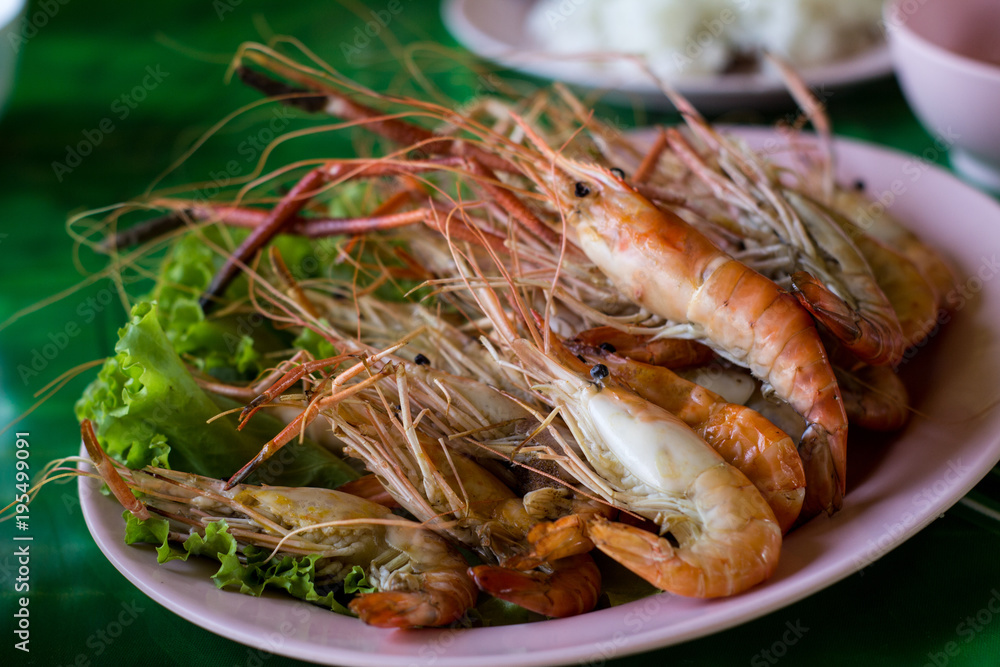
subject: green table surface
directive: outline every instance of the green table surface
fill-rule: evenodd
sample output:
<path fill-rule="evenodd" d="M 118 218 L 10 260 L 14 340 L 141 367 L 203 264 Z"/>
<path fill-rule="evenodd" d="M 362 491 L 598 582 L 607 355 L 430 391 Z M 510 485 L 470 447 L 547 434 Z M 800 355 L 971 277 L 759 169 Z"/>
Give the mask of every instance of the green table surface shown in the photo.
<path fill-rule="evenodd" d="M 345 71 L 375 86 L 397 83 L 398 58 L 386 46 L 420 40 L 456 46 L 441 24 L 436 3 L 403 1 L 387 29 L 369 44 L 354 41 L 373 11 L 393 3 L 371 1 L 254 3 L 231 0 L 143 3 L 51 0 L 32 3 L 30 25 L 21 29 L 19 79 L 0 124 L 0 320 L 80 282 L 64 223 L 70 213 L 135 197 L 204 130 L 234 108 L 258 99 L 254 92 L 224 81 L 225 65 L 240 43 L 274 34 L 293 35 Z M 958 506 L 867 569 L 784 609 L 719 634 L 645 654 L 608 659 L 608 666 L 769 664 L 842 665 L 853 659 L 885 665 L 995 665 L 1000 663 L 1000 616 L 992 611 L 1000 594 L 1000 532 L 997 525 Z M 199 628 L 146 598 L 109 564 L 91 540 L 75 498 L 75 485 L 47 487 L 31 506 L 30 653 L 14 650 L 17 567 L 12 521 L 0 523 L 0 664 L 73 665 L 265 664 L 274 667 L 298 663 L 280 656 L 260 656 L 243 646 Z M 95 283 L 0 329 L 0 425 L 7 425 L 34 405 L 37 393 L 67 369 L 110 353 L 125 311 Z M 945 162 L 945 158 L 915 120 L 892 78 L 830 96 L 827 104 L 837 132 Z M 0 506 L 13 499 L 15 431 L 30 432 L 32 470 L 36 471 L 48 460 L 77 453 L 79 437 L 71 406 L 94 370 L 74 380 L 0 436 Z M 177 176 L 182 180 L 203 177 L 232 158 L 232 142 L 223 141 L 198 153 Z M 458 99 L 475 94 L 476 77 L 456 68 L 438 68 L 436 79 Z M 796 643 L 767 654 L 792 623 L 809 629 Z M 726 119 L 771 122 L 776 117 L 740 110 Z M 74 167 L 69 165 L 68 146 L 94 144 Z M 136 610 L 134 622 L 116 633 L 123 606 Z M 636 122 L 629 111 L 604 109 L 621 123 Z M 995 494 L 996 475 L 991 475 L 976 491 Z M 84 255 L 83 262 L 94 269 L 95 258 Z M 15 47 L 6 38 L 0 49 Z"/>

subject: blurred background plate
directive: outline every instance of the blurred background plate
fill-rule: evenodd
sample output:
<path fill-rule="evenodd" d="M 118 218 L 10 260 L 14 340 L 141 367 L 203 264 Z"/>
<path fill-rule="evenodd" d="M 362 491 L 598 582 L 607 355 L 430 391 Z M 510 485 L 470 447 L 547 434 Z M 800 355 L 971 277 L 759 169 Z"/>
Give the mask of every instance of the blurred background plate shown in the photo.
<path fill-rule="evenodd" d="M 13 85 L 18 57 L 24 40 L 21 34 L 22 26 L 22 17 L 27 0 L 0 0 L 0 113 L 2 113 Z"/>
<path fill-rule="evenodd" d="M 531 36 L 526 26 L 526 19 L 534 0 L 506 0 L 502 2 L 475 0 L 444 0 L 442 13 L 445 24 L 456 39 L 472 52 L 510 68 L 542 78 L 558 80 L 590 88 L 608 91 L 608 99 L 623 102 L 640 102 L 652 109 L 668 110 L 674 108 L 653 82 L 637 67 L 608 69 L 596 59 L 586 60 L 549 52 Z M 791 100 L 782 81 L 772 74 L 763 73 L 687 76 L 673 82 L 677 90 L 688 98 L 700 111 L 711 114 L 745 108 L 760 110 L 790 105 Z M 888 75 L 893 71 L 888 47 L 883 42 L 857 56 L 824 66 L 805 69 L 799 72 L 809 86 L 824 93 L 831 93 Z"/>

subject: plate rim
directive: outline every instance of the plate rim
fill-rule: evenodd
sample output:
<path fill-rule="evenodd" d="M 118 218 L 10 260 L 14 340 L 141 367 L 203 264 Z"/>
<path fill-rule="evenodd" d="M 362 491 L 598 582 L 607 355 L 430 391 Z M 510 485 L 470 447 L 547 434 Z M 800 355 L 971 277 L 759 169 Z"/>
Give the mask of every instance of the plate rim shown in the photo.
<path fill-rule="evenodd" d="M 673 105 L 667 100 L 658 86 L 643 75 L 624 77 L 595 70 L 585 75 L 572 67 L 567 70 L 557 59 L 546 60 L 543 51 L 532 54 L 539 56 L 537 63 L 523 62 L 516 56 L 517 45 L 481 29 L 469 16 L 470 8 L 498 11 L 509 6 L 507 2 L 477 2 L 473 0 L 443 0 L 441 7 L 442 20 L 450 34 L 465 48 L 481 57 L 520 72 L 545 79 L 558 80 L 592 89 L 605 91 L 610 95 L 639 95 L 646 103 L 662 109 L 672 109 Z M 729 109 L 735 100 L 752 101 L 781 99 L 791 102 L 791 96 L 780 77 L 758 72 L 745 74 L 711 75 L 693 75 L 677 79 L 671 84 L 678 92 L 687 97 L 703 112 Z M 807 86 L 825 92 L 839 90 L 890 75 L 894 69 L 888 42 L 884 39 L 870 48 L 843 59 L 826 64 L 802 69 L 799 73 Z M 536 0 L 517 0 L 524 3 Z"/>
<path fill-rule="evenodd" d="M 154 561 L 144 564 L 141 569 L 163 574 L 151 578 L 136 572 L 128 562 L 123 539 L 109 541 L 110 535 L 99 535 L 99 521 L 110 513 L 119 518 L 121 508 L 116 501 L 94 492 L 98 482 L 81 476 L 78 486 L 83 515 L 89 531 L 104 555 L 119 572 L 156 602 L 207 630 L 246 645 L 280 655 L 323 664 L 365 667 L 430 664 L 440 667 L 541 667 L 591 659 L 600 654 L 601 646 L 596 640 L 567 649 L 559 647 L 528 653 L 495 652 L 485 655 L 450 655 L 446 652 L 433 655 L 431 662 L 421 663 L 413 655 L 360 651 L 294 639 L 285 642 L 278 648 L 268 643 L 259 628 L 256 633 L 233 627 L 226 617 L 213 617 L 169 596 L 170 589 L 159 585 L 158 580 L 172 574 Z M 645 628 L 615 647 L 617 657 L 663 648 L 713 634 L 761 617 L 806 598 L 848 577 L 884 556 L 914 536 L 965 495 L 1000 459 L 1000 434 L 999 430 L 985 440 L 979 463 L 945 494 L 936 498 L 919 518 L 895 535 L 873 560 L 845 562 L 813 572 L 807 567 L 780 581 L 766 583 L 742 595 L 720 601 L 720 605 L 736 600 L 733 611 L 718 613 L 708 623 L 699 617 L 672 626 L 681 630 L 666 637 L 655 629 Z M 851 138 L 835 137 L 834 148 L 874 152 L 899 163 L 920 159 L 906 152 Z M 965 197 L 978 199 L 1000 218 L 1000 203 L 936 165 L 928 165 L 930 172 L 950 186 L 959 188 Z M 611 619 L 628 613 L 626 609 L 652 600 L 672 600 L 679 605 L 685 600 L 664 594 L 586 615 Z M 571 618 L 545 621 L 525 626 L 503 626 L 496 628 L 463 629 L 456 632 L 481 635 L 511 628 L 564 627 L 576 620 Z M 727 126 L 749 140 L 763 141 L 781 136 L 775 129 L 763 126 Z M 311 607 L 293 599 L 252 598 L 232 592 L 250 604 L 289 603 Z M 820 518 L 799 529 L 823 534 L 837 517 L 830 520 Z M 455 630 L 420 630 L 422 645 Z M 752 609 L 738 602 L 753 599 Z M 313 606 L 310 612 L 330 613 Z M 151 560 L 152 552 L 144 554 Z"/>

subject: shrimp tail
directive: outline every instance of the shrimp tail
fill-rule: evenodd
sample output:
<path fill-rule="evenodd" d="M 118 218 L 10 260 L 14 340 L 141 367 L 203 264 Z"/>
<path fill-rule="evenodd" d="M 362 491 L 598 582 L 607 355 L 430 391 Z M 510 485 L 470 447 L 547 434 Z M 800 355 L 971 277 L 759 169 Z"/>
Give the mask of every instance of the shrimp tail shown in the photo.
<path fill-rule="evenodd" d="M 601 583 L 600 571 L 589 554 L 580 554 L 554 561 L 550 565 L 551 572 L 534 571 L 528 572 L 498 566 L 482 565 L 471 568 L 469 572 L 481 590 L 493 596 L 546 616 L 559 618 L 582 614 L 594 608 L 600 595 Z"/>
<path fill-rule="evenodd" d="M 446 625 L 458 620 L 475 604 L 478 593 L 478 589 L 469 574 L 460 570 L 449 570 L 421 574 L 422 584 L 420 591 L 383 591 L 360 596 L 351 601 L 349 609 L 366 623 L 377 627 L 396 628 L 436 627 Z"/>
<path fill-rule="evenodd" d="M 798 271 L 791 276 L 795 295 L 801 305 L 829 330 L 842 344 L 859 358 L 872 365 L 890 364 L 898 362 L 902 355 L 904 344 L 900 331 L 891 331 L 871 319 L 865 318 L 808 272 Z"/>
<path fill-rule="evenodd" d="M 838 457 L 834 451 L 837 444 L 829 432 L 818 423 L 811 423 L 803 434 L 798 446 L 798 450 L 808 482 L 801 510 L 796 525 L 800 525 L 823 512 L 831 516 L 841 508 L 845 489 L 845 478 Z"/>
<path fill-rule="evenodd" d="M 657 587 L 683 596 L 705 598 L 726 596 L 741 592 L 742 588 L 736 588 L 732 586 L 718 587 L 709 579 L 697 564 L 689 561 L 665 538 L 641 529 L 624 524 L 608 522 L 596 522 L 588 529 L 596 547 L 636 574 Z"/>

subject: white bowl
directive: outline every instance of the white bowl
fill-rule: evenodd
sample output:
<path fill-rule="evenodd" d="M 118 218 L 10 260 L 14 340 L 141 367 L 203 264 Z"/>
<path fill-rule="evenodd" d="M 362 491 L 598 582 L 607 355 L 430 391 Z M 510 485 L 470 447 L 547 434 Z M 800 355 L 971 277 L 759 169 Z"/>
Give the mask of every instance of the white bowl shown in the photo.
<path fill-rule="evenodd" d="M 21 34 L 23 25 L 21 19 L 27 0 L 0 0 L 0 112 L 2 112 L 13 85 L 16 63 L 25 41 Z"/>
<path fill-rule="evenodd" d="M 1000 192 L 1000 122 L 996 119 L 1000 105 L 1000 3 L 996 0 L 889 0 L 884 15 L 890 47 L 901 87 L 908 101 L 925 128 L 940 140 L 934 150 L 948 149 L 953 167 L 966 178 L 989 189 Z"/>

